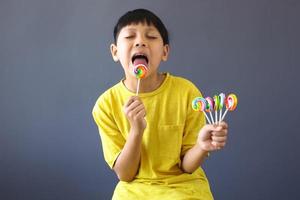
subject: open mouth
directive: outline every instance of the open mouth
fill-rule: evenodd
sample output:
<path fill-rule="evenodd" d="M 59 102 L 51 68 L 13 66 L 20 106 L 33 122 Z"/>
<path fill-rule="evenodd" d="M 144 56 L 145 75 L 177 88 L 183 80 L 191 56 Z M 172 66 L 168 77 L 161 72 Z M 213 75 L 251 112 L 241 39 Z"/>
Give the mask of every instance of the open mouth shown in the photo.
<path fill-rule="evenodd" d="M 133 54 L 132 60 L 131 60 L 133 64 L 133 65 L 142 64 L 146 65 L 146 67 L 148 63 L 148 59 L 146 55 L 142 54 L 135 54 L 134 56 Z"/>

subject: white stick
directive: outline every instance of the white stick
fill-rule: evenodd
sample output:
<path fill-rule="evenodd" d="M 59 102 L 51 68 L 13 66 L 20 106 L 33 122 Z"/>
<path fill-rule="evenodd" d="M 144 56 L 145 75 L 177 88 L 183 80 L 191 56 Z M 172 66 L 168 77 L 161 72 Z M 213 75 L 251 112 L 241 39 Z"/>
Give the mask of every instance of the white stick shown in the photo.
<path fill-rule="evenodd" d="M 226 113 L 227 115 L 228 109 L 226 109 L 221 119 L 221 121 L 223 121 L 225 117 Z"/>
<path fill-rule="evenodd" d="M 218 121 L 218 114 L 216 109 L 215 111 L 215 121 L 216 125 Z"/>
<path fill-rule="evenodd" d="M 139 77 L 137 85 L 136 96 L 138 96 L 140 83 L 140 79 Z"/>
<path fill-rule="evenodd" d="M 213 124 L 214 124 L 214 119 L 212 115 L 211 111 L 209 111 L 210 117 Z"/>
<path fill-rule="evenodd" d="M 222 108 L 220 108 L 220 112 L 219 115 L 220 113 L 219 118 L 219 125 L 222 120 Z"/>
<path fill-rule="evenodd" d="M 206 113 L 205 112 L 204 110 L 203 113 L 204 113 L 206 118 L 209 123 L 210 125 L 211 123 L 211 122 L 208 117 Z"/>

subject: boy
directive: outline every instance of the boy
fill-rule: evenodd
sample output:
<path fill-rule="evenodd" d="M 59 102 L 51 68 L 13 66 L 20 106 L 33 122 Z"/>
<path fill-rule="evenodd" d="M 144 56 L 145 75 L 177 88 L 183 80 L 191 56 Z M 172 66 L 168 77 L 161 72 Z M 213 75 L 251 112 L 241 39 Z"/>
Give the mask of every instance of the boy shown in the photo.
<path fill-rule="evenodd" d="M 205 173 L 200 166 L 207 156 L 208 152 L 218 150 L 225 146 L 227 138 L 227 125 L 224 121 L 217 126 L 211 125 L 205 125 L 205 119 L 203 114 L 192 110 L 191 103 L 194 98 L 201 95 L 200 91 L 188 80 L 165 73 L 158 73 L 159 66 L 161 61 L 167 61 L 170 49 L 167 29 L 156 15 L 146 9 L 138 9 L 128 12 L 120 18 L 114 30 L 114 37 L 115 41 L 111 46 L 111 52 L 113 59 L 121 64 L 125 73 L 125 78 L 100 96 L 93 109 L 93 116 L 99 128 L 105 160 L 117 175 L 120 181 L 116 187 L 113 197 L 114 200 L 149 199 L 170 199 L 174 200 L 185 199 L 213 199 Z M 137 80 L 132 72 L 134 64 L 138 61 L 145 63 L 148 67 L 146 77 L 141 80 L 140 94 L 135 96 L 135 91 L 137 87 Z"/>

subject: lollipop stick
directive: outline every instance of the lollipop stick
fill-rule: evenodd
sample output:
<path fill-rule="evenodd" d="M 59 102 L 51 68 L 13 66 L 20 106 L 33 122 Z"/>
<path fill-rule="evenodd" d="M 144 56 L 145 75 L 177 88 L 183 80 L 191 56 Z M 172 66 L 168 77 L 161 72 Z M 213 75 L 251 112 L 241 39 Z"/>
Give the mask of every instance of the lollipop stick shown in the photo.
<path fill-rule="evenodd" d="M 140 79 L 139 77 L 137 85 L 136 96 L 138 96 L 140 84 Z"/>
<path fill-rule="evenodd" d="M 226 113 L 227 115 L 228 109 L 226 109 L 221 119 L 221 121 L 223 121 L 225 117 Z"/>
<path fill-rule="evenodd" d="M 214 121 L 211 111 L 209 112 L 212 123 L 214 124 Z"/>
<path fill-rule="evenodd" d="M 206 113 L 205 112 L 204 110 L 203 113 L 204 113 L 206 118 L 209 123 L 210 125 L 211 123 L 211 122 L 208 117 Z"/>
<path fill-rule="evenodd" d="M 222 108 L 220 108 L 220 112 L 219 115 L 220 113 L 219 118 L 219 124 L 222 120 Z"/>
<path fill-rule="evenodd" d="M 215 114 L 215 122 L 217 125 L 218 119 L 218 114 L 216 109 Z"/>

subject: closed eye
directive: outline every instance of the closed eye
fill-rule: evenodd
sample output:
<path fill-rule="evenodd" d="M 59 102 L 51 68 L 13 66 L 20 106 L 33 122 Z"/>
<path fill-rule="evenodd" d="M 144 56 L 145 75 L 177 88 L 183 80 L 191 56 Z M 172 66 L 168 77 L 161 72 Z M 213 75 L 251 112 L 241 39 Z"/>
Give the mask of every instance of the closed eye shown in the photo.
<path fill-rule="evenodd" d="M 135 38 L 134 37 L 134 35 L 130 35 L 128 36 L 124 37 L 127 39 Z"/>
<path fill-rule="evenodd" d="M 146 36 L 150 39 L 157 39 L 157 37 L 155 36 Z"/>

